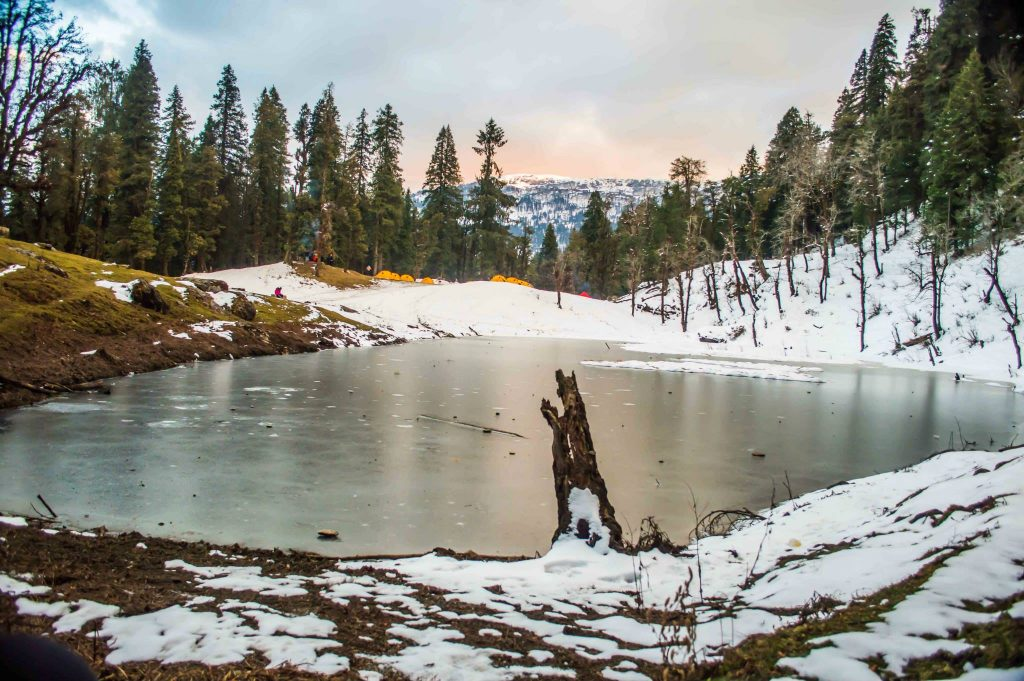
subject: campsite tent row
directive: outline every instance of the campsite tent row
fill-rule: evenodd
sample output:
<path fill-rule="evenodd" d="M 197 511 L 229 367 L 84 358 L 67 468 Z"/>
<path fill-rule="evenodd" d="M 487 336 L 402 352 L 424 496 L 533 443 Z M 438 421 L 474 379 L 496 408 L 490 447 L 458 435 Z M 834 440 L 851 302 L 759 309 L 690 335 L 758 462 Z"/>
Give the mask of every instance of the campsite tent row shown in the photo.
<path fill-rule="evenodd" d="M 375 275 L 375 278 L 392 281 L 415 282 L 416 280 L 412 275 L 406 274 L 399 274 L 391 272 L 387 270 L 382 270 Z M 435 283 L 433 279 L 429 277 L 425 277 L 418 281 L 424 284 L 433 284 Z"/>
<path fill-rule="evenodd" d="M 518 285 L 532 288 L 532 284 L 526 281 L 513 277 L 505 277 L 501 275 L 495 275 L 489 280 L 493 282 L 497 282 L 512 283 Z"/>

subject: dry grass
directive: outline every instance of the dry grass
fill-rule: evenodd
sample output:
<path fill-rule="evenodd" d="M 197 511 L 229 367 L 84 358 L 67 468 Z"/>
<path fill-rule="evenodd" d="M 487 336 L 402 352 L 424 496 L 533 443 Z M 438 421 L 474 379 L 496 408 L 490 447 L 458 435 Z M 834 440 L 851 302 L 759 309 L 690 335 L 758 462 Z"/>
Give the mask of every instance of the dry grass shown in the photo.
<path fill-rule="evenodd" d="M 334 287 L 341 289 L 355 288 L 367 286 L 373 284 L 373 278 L 352 270 L 331 266 L 321 263 L 319 270 L 319 277 L 314 277 L 313 264 L 306 262 L 297 262 L 292 264 L 293 270 L 300 276 L 312 279 L 316 279 Z"/>

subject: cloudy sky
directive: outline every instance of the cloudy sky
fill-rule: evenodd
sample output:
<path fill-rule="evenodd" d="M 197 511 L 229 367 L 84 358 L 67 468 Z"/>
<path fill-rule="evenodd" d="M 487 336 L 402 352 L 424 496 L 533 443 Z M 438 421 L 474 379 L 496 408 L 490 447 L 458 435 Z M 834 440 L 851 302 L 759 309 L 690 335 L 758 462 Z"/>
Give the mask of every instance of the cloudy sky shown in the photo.
<path fill-rule="evenodd" d="M 66 17 L 77 16 L 96 54 L 129 63 L 134 45 L 142 38 L 150 44 L 162 94 L 178 83 L 195 118 L 204 119 L 223 64 L 233 64 L 249 115 L 262 87 L 276 84 L 292 117 L 304 101 L 312 105 L 328 82 L 333 82 L 342 117 L 350 122 L 364 106 L 371 113 L 390 101 L 405 124 L 403 166 L 408 184 L 419 187 L 439 127 L 450 123 L 458 144 L 464 177 L 471 179 L 479 164 L 471 148 L 477 130 L 491 116 L 505 129 L 509 141 L 498 159 L 506 173 L 529 172 L 585 177 L 665 177 L 671 159 L 683 155 L 705 159 L 714 178 L 735 170 L 751 143 L 763 151 L 779 118 L 790 105 L 809 111 L 826 124 L 860 50 L 868 46 L 879 17 L 888 10 L 897 25 L 901 56 L 911 25 L 911 6 L 935 7 L 936 2 L 901 0 L 633 0 L 435 0 L 373 2 L 340 0 L 56 0 Z"/>

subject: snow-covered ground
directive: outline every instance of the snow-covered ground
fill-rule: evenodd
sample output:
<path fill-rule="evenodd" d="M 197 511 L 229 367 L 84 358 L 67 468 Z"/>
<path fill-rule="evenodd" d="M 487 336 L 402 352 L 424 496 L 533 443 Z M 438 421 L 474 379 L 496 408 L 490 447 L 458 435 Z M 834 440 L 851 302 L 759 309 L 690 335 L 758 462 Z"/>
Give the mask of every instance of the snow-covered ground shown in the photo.
<path fill-rule="evenodd" d="M 872 263 L 868 263 L 866 351 L 859 351 L 859 285 L 852 275 L 857 250 L 851 245 L 840 246 L 831 262 L 828 299 L 822 304 L 817 297 L 822 258 L 816 253 L 795 261 L 796 298 L 789 295 L 785 272 L 778 261 L 765 261 L 771 277 L 780 276 L 781 312 L 774 296 L 774 278 L 763 282 L 750 261 L 742 262 L 748 281 L 756 287 L 756 345 L 754 335 L 754 310 L 746 296 L 742 308 L 730 292 L 735 290 L 731 266 L 718 267 L 717 281 L 722 321 L 708 303 L 703 274 L 698 271 L 694 277 L 688 333 L 681 332 L 677 286 L 672 281 L 666 299 L 671 315 L 664 325 L 656 311 L 660 303 L 659 286 L 645 286 L 638 302 L 647 309 L 631 314 L 628 298 L 618 303 L 562 294 L 562 310 L 556 306 L 556 294 L 504 283 L 480 282 L 432 285 L 380 282 L 368 287 L 341 290 L 299 276 L 283 264 L 217 272 L 210 275 L 227 281 L 233 287 L 269 295 L 279 285 L 287 297 L 342 311 L 346 315 L 408 339 L 435 337 L 437 331 L 454 335 L 524 336 L 625 341 L 628 349 L 651 353 L 716 356 L 768 360 L 854 363 L 864 361 L 960 373 L 974 379 L 1007 382 L 1024 391 L 1024 373 L 1017 371 L 1014 353 L 995 294 L 988 304 L 982 300 L 989 287 L 984 255 L 972 255 L 951 261 L 945 281 L 942 319 L 946 332 L 936 344 L 939 355 L 932 357 L 924 344 L 896 351 L 895 335 L 905 342 L 930 331 L 931 291 L 921 289 L 914 274 L 926 266 L 914 249 L 916 234 L 913 228 L 879 256 L 883 274 L 875 277 Z M 1000 265 L 1002 284 L 1011 300 L 1024 297 L 1024 243 L 1011 244 Z M 702 342 L 701 337 L 723 340 L 719 343 Z"/>
<path fill-rule="evenodd" d="M 325 283 L 299 276 L 288 265 L 278 263 L 271 265 L 213 272 L 206 276 L 226 281 L 231 287 L 269 295 L 280 285 L 286 297 L 342 312 L 349 317 L 408 339 L 435 338 L 434 330 L 458 336 L 515 336 L 615 340 L 641 342 L 657 338 L 667 340 L 679 334 L 677 329 L 664 327 L 652 316 L 639 314 L 632 319 L 628 306 L 567 294 L 562 295 L 562 310 L 557 307 L 555 293 L 499 282 L 472 282 L 461 284 L 427 284 L 377 281 L 371 286 L 340 290 Z"/>
<path fill-rule="evenodd" d="M 126 615 L 113 606 L 91 601 L 65 602 L 30 575 L 0 575 L 0 591 L 14 598 L 19 612 L 53 619 L 56 631 L 77 631 L 91 621 L 108 647 L 107 661 L 112 664 L 146 660 L 224 664 L 260 651 L 272 667 L 288 663 L 304 670 L 332 673 L 348 669 L 354 654 L 417 679 L 507 679 L 525 676 L 575 678 L 574 669 L 552 662 L 554 649 L 599 663 L 607 679 L 643 679 L 640 664 L 717 659 L 725 648 L 754 635 L 845 609 L 850 602 L 907 579 L 929 565 L 920 588 L 894 604 L 883 604 L 876 618 L 861 630 L 838 633 L 815 640 L 808 655 L 778 661 L 777 676 L 826 680 L 879 678 L 869 665 L 881 658 L 886 672 L 899 676 L 910 661 L 945 651 L 956 654 L 970 647 L 961 637 L 962 626 L 1024 616 L 1019 577 L 1024 551 L 1024 450 L 948 452 L 906 469 L 857 480 L 781 503 L 723 536 L 704 537 L 676 556 L 654 551 L 630 557 L 565 535 L 541 558 L 511 562 L 457 559 L 436 554 L 397 560 L 342 561 L 320 574 L 268 576 L 257 566 L 201 566 L 170 560 L 164 568 L 188 576 L 192 585 L 181 587 L 181 602 L 156 612 Z M 335 623 L 313 615 L 286 614 L 259 601 L 259 595 L 285 599 L 312 594 L 340 604 L 356 602 L 381 609 L 402 621 L 387 629 L 394 652 L 372 655 L 359 652 L 358 641 L 338 642 Z M 515 631 L 533 635 L 546 646 L 525 655 L 503 647 Z M 588 491 L 574 490 L 573 514 L 596 521 L 596 503 Z M 662 624 L 674 610 L 697 617 L 692 631 Z M 423 601 L 422 587 L 438 588 L 447 607 Z M 486 640 L 486 646 L 466 642 L 470 629 Z M 1023 670 L 1003 671 L 1003 678 L 1019 678 Z M 21 519 L 1 518 L 6 525 L 23 525 Z"/>

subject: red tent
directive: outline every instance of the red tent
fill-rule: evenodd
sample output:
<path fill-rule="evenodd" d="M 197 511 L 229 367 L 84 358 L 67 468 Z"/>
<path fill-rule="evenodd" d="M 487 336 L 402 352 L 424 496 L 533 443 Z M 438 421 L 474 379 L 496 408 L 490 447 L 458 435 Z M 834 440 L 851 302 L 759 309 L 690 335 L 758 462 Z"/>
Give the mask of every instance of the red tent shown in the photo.
<path fill-rule="evenodd" d="M 579 297 L 591 298 L 590 294 L 586 291 L 584 291 L 579 294 L 581 296 Z"/>

